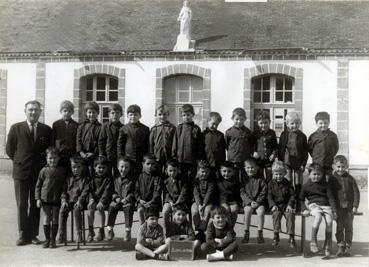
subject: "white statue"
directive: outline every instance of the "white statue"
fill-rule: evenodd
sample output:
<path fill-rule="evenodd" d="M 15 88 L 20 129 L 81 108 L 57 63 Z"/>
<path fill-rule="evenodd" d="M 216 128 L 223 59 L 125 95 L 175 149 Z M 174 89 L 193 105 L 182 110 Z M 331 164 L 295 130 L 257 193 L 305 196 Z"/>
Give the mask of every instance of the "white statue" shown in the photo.
<path fill-rule="evenodd" d="M 192 11 L 189 7 L 188 1 L 187 0 L 183 2 L 183 6 L 181 10 L 177 19 L 179 22 L 180 20 L 180 34 L 182 34 L 190 36 L 190 31 L 192 15 Z"/>

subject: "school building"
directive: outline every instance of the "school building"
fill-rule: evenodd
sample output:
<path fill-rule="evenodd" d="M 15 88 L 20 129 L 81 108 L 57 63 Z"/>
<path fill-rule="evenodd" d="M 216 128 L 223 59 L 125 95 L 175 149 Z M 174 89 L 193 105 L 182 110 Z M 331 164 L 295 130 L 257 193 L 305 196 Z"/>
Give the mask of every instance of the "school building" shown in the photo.
<path fill-rule="evenodd" d="M 369 165 L 369 107 L 368 103 L 369 89 L 369 2 L 365 1 L 255 1 L 194 0 L 189 2 L 192 11 L 191 30 L 191 39 L 195 41 L 193 51 L 173 51 L 179 31 L 178 15 L 182 6 L 182 0 L 153 0 L 149 1 L 117 0 L 19 1 L 1 0 L 0 8 L 0 156 L 4 165 L 8 161 L 4 151 L 7 133 L 13 123 L 24 120 L 24 103 L 35 98 L 43 104 L 42 121 L 49 125 L 60 117 L 59 105 L 62 100 L 69 99 L 76 105 L 74 118 L 82 120 L 83 103 L 94 99 L 101 107 L 100 121 L 107 121 L 107 107 L 113 103 L 120 103 L 125 110 L 130 104 L 139 104 L 142 109 L 142 122 L 151 127 L 154 123 L 155 107 L 163 103 L 169 105 L 171 112 L 170 120 L 174 123 L 180 122 L 180 106 L 185 103 L 193 104 L 196 111 L 195 121 L 203 128 L 210 111 L 217 111 L 224 117 L 219 129 L 224 131 L 232 125 L 231 112 L 236 107 L 243 107 L 248 115 L 247 126 L 254 129 L 254 116 L 261 110 L 268 110 L 272 118 L 272 126 L 278 134 L 284 129 L 284 116 L 288 110 L 296 110 L 301 114 L 303 130 L 308 137 L 315 129 L 314 114 L 319 111 L 328 111 L 331 116 L 331 129 L 339 135 L 340 152 L 348 156 L 353 168 L 366 171 Z"/>

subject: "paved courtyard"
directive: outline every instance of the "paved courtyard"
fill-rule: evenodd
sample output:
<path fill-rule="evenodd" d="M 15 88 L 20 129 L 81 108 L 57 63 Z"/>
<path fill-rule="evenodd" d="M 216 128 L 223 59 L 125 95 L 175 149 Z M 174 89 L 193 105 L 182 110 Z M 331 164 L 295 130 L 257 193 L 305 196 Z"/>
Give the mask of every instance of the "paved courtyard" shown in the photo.
<path fill-rule="evenodd" d="M 22 247 L 16 247 L 15 242 L 17 238 L 17 229 L 13 183 L 12 178 L 8 175 L 0 175 L 0 201 L 1 205 L 0 212 L 0 266 L 134 266 L 151 266 L 159 264 L 163 266 L 186 266 L 191 265 L 206 266 L 210 265 L 223 266 L 243 266 L 247 265 L 258 266 L 310 266 L 315 265 L 334 266 L 368 266 L 369 244 L 369 226 L 368 203 L 368 195 L 366 191 L 361 191 L 361 202 L 360 211 L 364 211 L 364 216 L 356 217 L 354 223 L 354 231 L 353 258 L 334 258 L 327 261 L 321 260 L 322 256 L 304 258 L 300 253 L 292 251 L 288 246 L 287 237 L 282 235 L 280 245 L 276 250 L 271 246 L 272 232 L 265 230 L 264 235 L 267 243 L 260 245 L 255 241 L 256 229 L 251 228 L 251 244 L 240 245 L 240 250 L 236 255 L 233 262 L 208 263 L 206 260 L 158 262 L 152 260 L 140 261 L 135 260 L 134 246 L 138 223 L 135 223 L 133 230 L 133 240 L 129 243 L 124 243 L 122 237 L 124 228 L 121 224 L 115 228 L 116 238 L 111 242 L 91 243 L 77 251 L 75 243 L 70 243 L 66 246 L 60 246 L 56 249 L 44 249 L 40 246 L 30 245 Z M 237 224 L 236 229 L 237 236 L 241 239 L 243 232 L 242 224 Z M 307 240 L 310 236 L 311 218 L 306 219 Z M 300 234 L 300 218 L 296 218 L 296 234 Z M 322 242 L 324 236 L 324 226 L 322 226 L 319 233 L 319 238 Z M 268 215 L 265 227 L 271 229 L 271 219 Z M 121 212 L 116 219 L 118 223 L 122 221 Z M 43 239 L 43 231 L 40 226 L 40 239 Z M 242 218 L 240 215 L 237 221 L 242 222 Z M 295 238 L 299 245 L 299 237 Z M 334 251 L 336 246 L 334 242 Z"/>

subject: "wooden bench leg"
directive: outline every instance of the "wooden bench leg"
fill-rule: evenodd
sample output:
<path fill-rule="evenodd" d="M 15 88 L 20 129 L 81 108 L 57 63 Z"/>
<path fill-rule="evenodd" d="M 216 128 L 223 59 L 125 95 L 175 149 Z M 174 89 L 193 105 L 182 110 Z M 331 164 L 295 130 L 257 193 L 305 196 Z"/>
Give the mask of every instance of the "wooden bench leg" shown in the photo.
<path fill-rule="evenodd" d="M 306 232 L 305 221 L 306 220 L 305 216 L 301 216 L 301 238 L 300 251 L 303 255 L 304 254 L 305 244 L 305 230 Z"/>

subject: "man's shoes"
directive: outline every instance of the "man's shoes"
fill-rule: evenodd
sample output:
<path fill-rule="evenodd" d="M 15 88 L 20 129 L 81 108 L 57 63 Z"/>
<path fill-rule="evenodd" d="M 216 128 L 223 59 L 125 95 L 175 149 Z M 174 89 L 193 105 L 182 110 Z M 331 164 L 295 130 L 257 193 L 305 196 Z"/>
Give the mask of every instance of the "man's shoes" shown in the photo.
<path fill-rule="evenodd" d="M 31 240 L 31 243 L 35 245 L 38 245 L 42 243 L 37 237 L 33 237 Z"/>
<path fill-rule="evenodd" d="M 16 241 L 16 246 L 23 246 L 28 244 L 30 242 L 25 241 L 25 240 L 21 238 Z"/>

